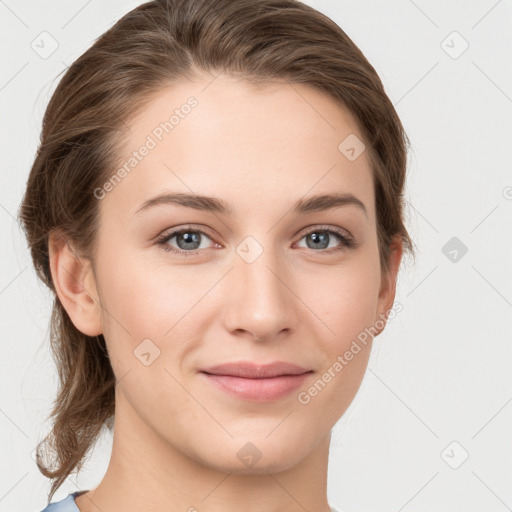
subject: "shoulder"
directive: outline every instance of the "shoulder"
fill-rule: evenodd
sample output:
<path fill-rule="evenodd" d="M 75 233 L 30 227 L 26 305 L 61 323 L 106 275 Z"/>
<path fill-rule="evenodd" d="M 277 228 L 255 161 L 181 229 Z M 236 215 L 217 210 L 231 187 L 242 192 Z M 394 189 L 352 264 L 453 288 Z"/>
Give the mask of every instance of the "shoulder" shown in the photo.
<path fill-rule="evenodd" d="M 76 504 L 75 499 L 76 496 L 87 491 L 77 491 L 70 494 L 65 498 L 57 502 L 51 503 L 46 506 L 41 512 L 80 512 Z"/>

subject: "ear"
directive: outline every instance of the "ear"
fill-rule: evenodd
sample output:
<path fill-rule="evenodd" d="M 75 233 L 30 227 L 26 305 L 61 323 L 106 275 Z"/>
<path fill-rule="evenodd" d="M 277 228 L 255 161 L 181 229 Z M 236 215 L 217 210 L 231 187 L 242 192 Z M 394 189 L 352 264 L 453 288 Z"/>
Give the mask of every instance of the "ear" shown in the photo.
<path fill-rule="evenodd" d="M 89 336 L 95 336 L 102 334 L 101 309 L 95 281 L 89 259 L 78 257 L 66 237 L 56 233 L 52 233 L 49 238 L 49 259 L 52 278 L 59 299 L 76 328 L 83 333 Z"/>
<path fill-rule="evenodd" d="M 385 322 L 383 327 L 379 330 L 379 334 L 383 331 L 387 322 L 388 311 L 392 308 L 394 302 L 396 291 L 396 286 L 397 276 L 403 252 L 403 248 L 400 236 L 399 235 L 395 235 L 392 240 L 388 262 L 389 262 L 389 269 L 387 273 L 382 275 L 381 284 L 378 300 L 378 317 L 376 321 L 380 319 Z"/>

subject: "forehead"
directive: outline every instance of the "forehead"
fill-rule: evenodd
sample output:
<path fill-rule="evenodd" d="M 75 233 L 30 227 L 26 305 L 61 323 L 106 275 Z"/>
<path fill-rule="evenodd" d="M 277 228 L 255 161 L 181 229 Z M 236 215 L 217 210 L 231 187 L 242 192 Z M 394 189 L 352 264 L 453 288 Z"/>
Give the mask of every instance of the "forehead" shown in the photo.
<path fill-rule="evenodd" d="M 109 196 L 109 201 L 133 213 L 142 202 L 159 193 L 171 190 L 222 197 L 233 205 L 234 213 L 241 213 L 248 197 L 257 198 L 266 203 L 291 204 L 301 197 L 320 193 L 347 192 L 354 194 L 365 203 L 370 218 L 374 216 L 372 172 L 366 150 L 354 159 L 347 158 L 347 146 L 361 143 L 362 137 L 355 119 L 342 105 L 321 91 L 308 85 L 282 81 L 256 87 L 240 79 L 224 75 L 183 82 L 162 89 L 127 123 L 130 129 L 125 138 L 118 164 L 128 171 Z"/>

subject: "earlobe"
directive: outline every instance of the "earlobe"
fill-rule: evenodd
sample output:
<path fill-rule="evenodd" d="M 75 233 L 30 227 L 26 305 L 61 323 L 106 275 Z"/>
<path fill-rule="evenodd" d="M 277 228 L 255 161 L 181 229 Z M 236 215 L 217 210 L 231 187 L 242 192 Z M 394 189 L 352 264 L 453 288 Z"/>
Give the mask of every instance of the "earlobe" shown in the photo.
<path fill-rule="evenodd" d="M 103 333 L 101 319 L 101 309 L 96 285 L 89 260 L 77 256 L 66 237 L 51 233 L 49 240 L 49 258 L 51 275 L 59 299 L 76 328 L 88 336 L 96 336 Z"/>

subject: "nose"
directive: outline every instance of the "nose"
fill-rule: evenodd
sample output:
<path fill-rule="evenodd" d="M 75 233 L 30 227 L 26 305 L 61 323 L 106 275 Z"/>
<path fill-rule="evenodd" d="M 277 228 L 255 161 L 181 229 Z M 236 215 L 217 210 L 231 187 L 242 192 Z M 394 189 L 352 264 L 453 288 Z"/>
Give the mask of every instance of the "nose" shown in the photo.
<path fill-rule="evenodd" d="M 265 250 L 254 262 L 248 262 L 236 255 L 234 261 L 234 266 L 227 279 L 225 292 L 228 298 L 224 303 L 224 318 L 225 328 L 232 334 L 259 341 L 269 340 L 292 333 L 298 324 L 301 302 L 294 294 L 293 277 L 292 273 L 284 261 L 280 261 L 270 250 Z"/>

